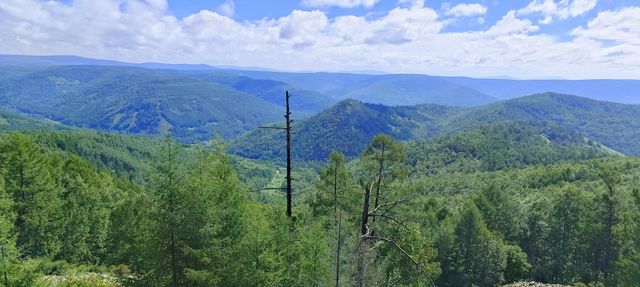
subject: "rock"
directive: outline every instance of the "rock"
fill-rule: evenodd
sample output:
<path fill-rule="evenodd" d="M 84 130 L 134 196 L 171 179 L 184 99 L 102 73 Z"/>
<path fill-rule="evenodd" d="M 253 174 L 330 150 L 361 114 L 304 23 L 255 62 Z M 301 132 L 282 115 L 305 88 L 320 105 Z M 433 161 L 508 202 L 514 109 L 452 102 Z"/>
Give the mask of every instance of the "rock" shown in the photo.
<path fill-rule="evenodd" d="M 501 286 L 503 287 L 570 287 L 570 286 L 555 284 L 547 284 L 535 282 L 517 282 L 519 283 L 514 283 L 506 285 Z"/>

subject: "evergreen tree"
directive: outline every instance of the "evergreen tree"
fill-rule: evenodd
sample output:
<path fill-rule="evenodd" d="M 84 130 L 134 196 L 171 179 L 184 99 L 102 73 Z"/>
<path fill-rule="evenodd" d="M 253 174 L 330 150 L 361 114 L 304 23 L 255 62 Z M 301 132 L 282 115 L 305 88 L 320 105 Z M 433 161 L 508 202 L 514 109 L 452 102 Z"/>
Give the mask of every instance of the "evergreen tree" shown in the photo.
<path fill-rule="evenodd" d="M 396 179 L 406 176 L 407 170 L 404 164 L 405 157 L 404 154 L 404 147 L 389 136 L 385 134 L 377 134 L 371 141 L 363 153 L 363 159 L 365 168 L 368 172 L 368 179 L 375 182 L 373 194 L 374 198 L 373 207 L 375 209 L 382 203 L 380 193 L 382 188 Z"/>
<path fill-rule="evenodd" d="M 477 207 L 472 203 L 467 203 L 465 206 L 455 230 L 456 255 L 460 273 L 456 276 L 462 276 L 462 286 L 496 286 L 504 281 L 504 273 L 506 261 L 499 239 L 494 238 L 487 228 Z"/>
<path fill-rule="evenodd" d="M 23 252 L 23 256 L 38 257 L 43 256 L 53 257 L 57 255 L 60 249 L 61 217 L 60 185 L 51 177 L 51 172 L 60 169 L 63 161 L 59 155 L 43 155 L 38 145 L 29 137 L 20 133 L 15 133 L 10 135 L 0 148 L 2 155 L 2 165 L 5 169 L 5 184 L 7 192 L 12 195 L 16 216 L 15 225 L 17 232 L 17 244 Z"/>
<path fill-rule="evenodd" d="M 552 204 L 552 210 L 550 216 L 549 234 L 548 239 L 550 266 L 550 279 L 554 282 L 563 284 L 567 284 L 578 281 L 587 277 L 590 269 L 588 262 L 588 245 L 590 237 L 586 234 L 587 228 L 588 215 L 585 208 L 586 204 L 586 200 L 581 191 L 574 186 L 570 186 L 563 189 Z"/>
<path fill-rule="evenodd" d="M 61 195 L 63 223 L 61 238 L 62 244 L 58 258 L 74 263 L 99 263 L 105 258 L 110 224 L 110 211 L 112 207 L 112 197 L 116 195 L 116 190 L 113 186 L 109 175 L 97 173 L 87 162 L 76 156 L 70 156 L 64 163 L 60 173 L 62 189 Z"/>
<path fill-rule="evenodd" d="M 606 187 L 606 191 L 602 195 L 597 198 L 596 202 L 598 205 L 598 228 L 594 242 L 593 247 L 596 259 L 596 266 L 597 276 L 601 277 L 606 286 L 616 286 L 616 279 L 613 273 L 614 269 L 614 264 L 618 257 L 617 248 L 617 238 L 615 238 L 614 230 L 619 222 L 618 215 L 618 195 L 617 188 L 621 181 L 617 171 L 611 166 L 603 165 L 599 167 L 599 176 Z"/>
<path fill-rule="evenodd" d="M 537 201 L 529 208 L 528 213 L 525 218 L 524 229 L 521 233 L 520 245 L 526 254 L 531 265 L 531 276 L 535 281 L 546 282 L 551 281 L 551 277 L 549 268 L 551 259 L 550 257 L 550 248 L 548 236 L 550 235 L 549 226 L 549 203 L 546 201 Z"/>
<path fill-rule="evenodd" d="M 501 235 L 506 241 L 515 242 L 518 236 L 518 225 L 517 221 L 518 216 L 516 208 L 512 198 L 501 188 L 497 186 L 496 182 L 492 182 L 483 188 L 481 193 L 475 198 L 475 204 L 481 212 L 489 230 L 493 231 Z"/>
<path fill-rule="evenodd" d="M 12 286 L 13 278 L 16 274 L 18 261 L 18 251 L 16 247 L 16 242 L 15 231 L 13 225 L 16 216 L 13 210 L 13 201 L 10 196 L 5 192 L 4 179 L 0 176 L 0 283 L 4 286 Z"/>
<path fill-rule="evenodd" d="M 179 212 L 183 221 L 181 231 L 183 235 L 186 255 L 190 258 L 185 266 L 187 281 L 197 285 L 218 286 L 243 286 L 244 280 L 251 274 L 247 274 L 243 264 L 250 264 L 248 251 L 241 249 L 244 236 L 247 232 L 247 202 L 246 191 L 241 187 L 238 179 L 221 147 L 217 147 L 216 153 L 200 150 L 195 167 L 190 170 L 185 181 L 184 206 Z"/>
<path fill-rule="evenodd" d="M 190 236 L 187 234 L 183 234 L 181 229 L 184 223 L 181 212 L 184 207 L 184 191 L 183 186 L 184 172 L 181 168 L 179 156 L 180 148 L 171 138 L 167 137 L 160 152 L 161 158 L 153 182 L 153 191 L 157 199 L 158 205 L 153 216 L 157 220 L 155 233 L 153 237 L 157 243 L 147 246 L 156 250 L 153 260 L 157 265 L 152 273 L 153 277 L 148 280 L 158 281 L 162 285 L 175 287 L 186 285 L 184 273 L 186 257 L 184 253 L 184 236 Z"/>
<path fill-rule="evenodd" d="M 340 286 L 341 266 L 345 257 L 341 258 L 344 242 L 344 228 L 345 224 L 350 225 L 352 215 L 356 213 L 356 205 L 357 195 L 354 191 L 350 173 L 345 165 L 345 157 L 340 152 L 334 151 L 330 155 L 328 164 L 320 171 L 319 178 L 316 184 L 317 191 L 311 206 L 314 215 L 320 221 L 330 218 L 332 219 L 332 224 L 326 224 L 333 228 L 326 228 L 327 238 L 329 240 L 333 239 L 334 243 L 332 247 L 332 260 L 334 263 L 334 272 L 335 286 Z M 343 218 L 347 219 L 347 222 L 343 222 Z"/>

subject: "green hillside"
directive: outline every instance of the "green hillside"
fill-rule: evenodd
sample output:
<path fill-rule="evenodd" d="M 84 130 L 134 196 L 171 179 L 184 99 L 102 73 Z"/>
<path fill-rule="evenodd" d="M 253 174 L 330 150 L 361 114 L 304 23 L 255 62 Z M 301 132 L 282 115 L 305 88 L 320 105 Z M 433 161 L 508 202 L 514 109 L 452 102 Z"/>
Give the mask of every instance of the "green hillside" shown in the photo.
<path fill-rule="evenodd" d="M 542 122 L 548 122 L 564 128 L 576 131 L 611 148 L 628 155 L 640 155 L 640 106 L 598 101 L 576 96 L 551 93 L 545 93 L 499 102 L 484 106 L 463 110 L 440 121 L 441 131 L 449 133 L 492 122 L 517 121 L 529 122 L 533 125 Z"/>
<path fill-rule="evenodd" d="M 525 280 L 581 286 L 603 286 L 601 282 L 613 282 L 610 286 L 634 286 L 638 273 L 640 197 L 637 178 L 640 173 L 639 158 L 611 156 L 587 160 L 582 159 L 605 156 L 606 150 L 594 143 L 582 142 L 579 134 L 548 126 L 542 138 L 539 129 L 525 125 L 504 123 L 481 127 L 434 140 L 410 144 L 403 155 L 403 147 L 392 140 L 383 170 L 375 165 L 383 155 L 369 153 L 349 162 L 334 154 L 329 164 L 309 176 L 302 176 L 296 160 L 293 218 L 285 216 L 282 193 L 255 190 L 272 178 L 271 185 L 283 181 L 272 165 L 228 157 L 214 145 L 201 148 L 150 138 L 88 132 L 47 132 L 0 134 L 0 188 L 6 213 L 0 216 L 4 232 L 0 234 L 8 251 L 2 267 L 11 286 L 50 286 L 53 281 L 63 286 L 171 286 L 173 273 L 179 286 L 208 282 L 223 282 L 225 286 L 308 286 L 318 282 L 328 285 L 336 279 L 329 275 L 337 256 L 383 273 L 369 272 L 365 280 L 376 287 L 390 280 L 412 286 L 493 286 Z M 599 254 L 614 250 L 600 243 L 609 235 L 624 249 L 614 252 L 609 265 L 598 264 Z M 335 275 L 347 286 L 355 280 L 347 263 Z M 372 204 L 365 228 L 375 229 L 375 235 L 362 231 L 363 202 Z M 363 238 L 381 243 L 366 250 L 373 258 L 366 258 L 360 246 Z M 380 195 L 368 197 L 374 178 L 381 178 Z M 611 229 L 603 229 L 611 212 L 616 216 Z M 598 277 L 604 270 L 616 273 L 613 279 Z M 190 269 L 169 269 L 174 261 Z M 336 213 L 341 235 L 336 243 Z M 457 251 L 467 247 L 471 256 Z M 342 248 L 342 254 L 336 255 L 336 244 Z M 376 106 L 378 113 L 389 107 Z M 121 162 L 139 163 L 128 167 Z"/>
<path fill-rule="evenodd" d="M 337 149 L 349 156 L 356 156 L 373 136 L 379 133 L 386 133 L 399 140 L 425 139 L 448 135 L 496 123 L 518 123 L 535 128 L 539 135 L 544 135 L 546 130 L 552 127 L 564 133 L 575 134 L 575 144 L 581 144 L 583 138 L 587 138 L 586 144 L 593 146 L 594 142 L 628 155 L 640 154 L 640 110 L 639 106 L 601 102 L 573 96 L 547 93 L 520 98 L 472 108 L 455 108 L 433 105 L 425 105 L 406 107 L 390 107 L 363 103 L 352 100 L 346 100 L 318 115 L 297 124 L 294 146 L 295 155 L 301 159 L 324 160 L 331 150 Z M 242 136 L 231 145 L 231 151 L 242 156 L 253 158 L 277 158 L 282 156 L 282 151 L 274 147 L 281 146 L 280 135 L 277 131 L 257 130 Z"/>
<path fill-rule="evenodd" d="M 177 137 L 186 141 L 206 139 L 217 133 L 227 137 L 232 137 L 262 124 L 280 119 L 282 112 L 278 106 L 248 94 L 220 84 L 153 70 L 125 67 L 81 66 L 67 66 L 45 69 L 0 82 L 0 105 L 26 113 L 38 115 L 73 126 L 140 134 L 163 134 L 170 131 Z"/>
<path fill-rule="evenodd" d="M 490 124 L 462 132 L 429 140 L 409 142 L 407 152 L 407 161 L 414 169 L 415 175 L 424 176 L 460 172 L 466 173 L 502 170 L 512 168 L 521 168 L 532 165 L 547 165 L 561 162 L 576 161 L 613 156 L 623 155 L 603 145 L 588 139 L 578 132 L 552 125 L 540 125 L 536 127 L 520 122 Z"/>
<path fill-rule="evenodd" d="M 0 131 L 15 131 L 38 130 L 61 130 L 70 129 L 70 127 L 65 126 L 61 124 L 50 121 L 43 119 L 39 119 L 30 117 L 16 113 L 4 110 L 0 110 Z"/>
<path fill-rule="evenodd" d="M 349 156 L 358 155 L 374 135 L 380 133 L 385 133 L 402 140 L 407 140 L 416 137 L 416 132 L 432 135 L 436 132 L 429 127 L 435 127 L 434 114 L 439 115 L 455 109 L 437 106 L 405 107 L 391 107 L 380 105 L 366 104 L 353 100 L 346 100 L 309 119 L 300 121 L 294 124 L 295 139 L 293 143 L 294 157 L 306 160 L 324 160 L 332 150 L 339 150 Z M 277 147 L 282 146 L 283 133 L 279 130 L 259 129 L 235 139 L 229 147 L 234 153 L 244 157 L 267 159 L 283 157 L 284 151 Z"/>
<path fill-rule="evenodd" d="M 198 73 L 194 75 L 199 78 L 219 83 L 225 85 L 252 95 L 274 104 L 284 107 L 285 103 L 284 94 L 287 89 L 293 97 L 290 103 L 292 111 L 306 115 L 311 115 L 319 112 L 335 104 L 338 100 L 314 91 L 303 89 L 287 83 L 280 81 L 264 79 L 254 79 L 244 76 L 239 76 L 235 74 L 217 72 L 219 73 Z"/>

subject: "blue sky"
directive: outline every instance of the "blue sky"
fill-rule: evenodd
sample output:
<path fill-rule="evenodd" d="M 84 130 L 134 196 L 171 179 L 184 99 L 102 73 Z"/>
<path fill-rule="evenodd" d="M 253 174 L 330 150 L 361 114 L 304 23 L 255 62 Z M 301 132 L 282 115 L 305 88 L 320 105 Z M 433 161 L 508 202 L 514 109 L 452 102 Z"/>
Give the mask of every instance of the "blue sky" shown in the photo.
<path fill-rule="evenodd" d="M 640 0 L 484 0 L 452 1 L 391 0 L 138 0 L 2 0 L 0 4 L 0 23 L 5 29 L 0 35 L 0 53 L 45 55 L 64 54 L 137 62 L 197 63 L 259 67 L 288 71 L 347 71 L 372 70 L 399 73 L 485 77 L 507 76 L 517 78 L 629 78 L 640 79 Z"/>

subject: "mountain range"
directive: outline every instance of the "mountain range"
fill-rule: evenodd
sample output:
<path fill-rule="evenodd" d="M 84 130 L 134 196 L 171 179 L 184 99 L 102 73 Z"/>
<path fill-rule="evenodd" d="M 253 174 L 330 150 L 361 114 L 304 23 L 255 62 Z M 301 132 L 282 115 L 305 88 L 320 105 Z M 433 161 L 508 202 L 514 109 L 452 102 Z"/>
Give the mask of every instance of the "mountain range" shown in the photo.
<path fill-rule="evenodd" d="M 202 65 L 184 65 L 149 63 L 135 64 L 70 56 L 22 56 L 0 55 L 0 108 L 4 109 L 5 129 L 20 125 L 43 129 L 84 128 L 134 134 L 158 135 L 170 133 L 183 142 L 195 142 L 209 139 L 218 134 L 232 141 L 230 148 L 234 153 L 251 158 L 274 158 L 282 155 L 275 148 L 281 135 L 276 131 L 255 128 L 280 123 L 284 110 L 284 90 L 291 91 L 291 106 L 295 120 L 297 156 L 302 159 L 324 160 L 332 149 L 340 150 L 349 156 L 356 156 L 376 133 L 386 133 L 399 140 L 408 141 L 440 138 L 497 124 L 514 123 L 535 127 L 537 133 L 555 143 L 548 134 L 550 130 L 565 134 L 578 133 L 572 144 L 585 144 L 592 147 L 606 147 L 627 155 L 639 155 L 640 107 L 635 105 L 640 81 L 630 80 L 592 80 L 578 81 L 556 80 L 500 80 L 418 75 L 379 75 L 336 73 L 292 73 L 257 70 L 244 70 Z M 546 89 L 566 93 L 537 93 Z"/>
<path fill-rule="evenodd" d="M 443 106 L 430 104 L 426 105 L 395 107 L 364 103 L 353 100 L 346 100 L 315 116 L 298 123 L 295 127 L 296 135 L 295 149 L 297 158 L 309 160 L 324 160 L 333 149 L 338 150 L 352 157 L 357 156 L 374 136 L 379 133 L 385 133 L 399 140 L 412 141 L 438 138 L 498 124 L 518 124 L 537 129 L 536 137 L 544 137 L 551 143 L 567 142 L 618 151 L 628 155 L 640 155 L 640 106 L 597 101 L 581 97 L 552 93 L 543 93 L 481 106 L 468 108 Z M 231 145 L 231 151 L 244 157 L 263 159 L 282 157 L 282 149 L 272 148 L 281 144 L 282 132 L 268 130 L 255 130 L 236 139 Z"/>

